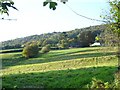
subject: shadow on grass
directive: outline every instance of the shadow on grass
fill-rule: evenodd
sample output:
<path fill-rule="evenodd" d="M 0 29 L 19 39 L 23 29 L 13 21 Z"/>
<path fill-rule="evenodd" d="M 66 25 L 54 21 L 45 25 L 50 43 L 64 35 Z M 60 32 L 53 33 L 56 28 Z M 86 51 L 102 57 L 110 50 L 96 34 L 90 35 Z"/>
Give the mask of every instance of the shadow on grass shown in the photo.
<path fill-rule="evenodd" d="M 23 55 L 19 54 L 15 54 L 17 55 L 12 58 L 8 58 L 2 59 L 3 63 L 1 64 L 3 64 L 3 68 L 6 68 L 6 66 L 9 67 L 9 66 L 24 65 L 30 64 L 45 63 L 58 61 L 69 60 L 84 58 L 100 57 L 105 56 L 116 55 L 116 52 L 111 52 L 101 53 L 103 52 L 95 53 L 85 53 L 81 54 L 81 52 L 85 52 L 92 51 L 94 50 L 85 50 L 81 51 L 78 51 L 70 52 L 62 54 L 60 53 L 56 55 L 56 52 L 50 52 L 46 54 L 41 54 L 37 57 L 39 58 L 33 58 L 27 59 L 21 56 Z"/>
<path fill-rule="evenodd" d="M 45 54 L 41 54 L 41 53 L 37 56 L 39 57 L 28 59 L 24 58 L 21 54 L 16 54 L 12 53 L 15 54 L 11 57 L 13 58 L 2 58 L 2 65 L 4 69 L 5 67 L 6 66 L 10 66 L 19 65 L 34 64 L 39 63 L 43 63 L 55 61 L 61 61 L 59 59 L 62 57 L 64 61 L 65 60 L 64 57 L 64 56 L 75 53 L 84 52 L 89 52 L 94 51 L 99 49 L 93 49 L 95 50 L 91 49 L 87 49 L 89 50 L 79 50 L 73 51 L 63 52 L 63 50 L 54 50 L 56 51 L 54 52 L 55 51 L 51 52 Z M 26 63 L 21 63 L 21 62 L 25 62 Z M 64 51 L 66 51 L 65 49 Z M 60 58 L 58 58 L 59 56 Z"/>
<path fill-rule="evenodd" d="M 3 74 L 2 80 L 3 88 L 12 88 L 16 87 L 21 88 L 82 88 L 86 85 L 90 83 L 93 77 L 97 79 L 103 80 L 104 82 L 108 82 L 112 83 L 114 78 L 114 74 L 117 70 L 117 68 L 115 67 L 90 67 L 92 68 L 87 68 L 79 69 L 71 70 L 73 69 L 65 70 L 54 71 L 42 72 L 41 73 L 39 72 L 30 73 L 16 74 L 6 75 L 5 77 Z"/>
<path fill-rule="evenodd" d="M 76 53 L 85 52 L 90 52 L 100 50 L 98 49 L 90 49 L 86 50 L 78 50 L 76 51 L 64 52 L 65 53 L 61 52 L 49 53 L 48 56 L 50 57 L 59 56 L 72 54 Z M 60 51 L 62 51 L 61 49 Z"/>
<path fill-rule="evenodd" d="M 105 53 L 99 52 L 101 53 L 92 53 L 82 54 L 70 55 L 66 55 L 67 59 L 69 60 L 70 59 L 83 58 L 98 57 L 106 56 L 115 55 L 116 55 L 116 52 L 109 52 Z"/>
<path fill-rule="evenodd" d="M 21 54 L 15 54 L 15 55 L 9 58 L 10 57 L 6 58 L 2 58 L 2 67 L 4 68 L 6 66 L 12 66 L 17 64 L 22 61 L 23 61 L 28 59 L 24 58 Z"/>

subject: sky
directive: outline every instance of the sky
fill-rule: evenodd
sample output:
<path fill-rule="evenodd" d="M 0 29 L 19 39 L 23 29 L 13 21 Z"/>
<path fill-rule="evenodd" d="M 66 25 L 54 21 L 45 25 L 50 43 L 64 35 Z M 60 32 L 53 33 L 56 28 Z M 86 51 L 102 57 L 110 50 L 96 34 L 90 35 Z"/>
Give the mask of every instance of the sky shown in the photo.
<path fill-rule="evenodd" d="M 101 20 L 100 15 L 104 14 L 105 10 L 108 10 L 108 5 L 107 0 L 67 0 L 69 1 L 65 4 L 63 4 L 58 1 L 57 0 L 58 4 L 57 9 L 53 11 L 54 10 L 49 9 L 49 7 L 48 6 L 44 7 L 42 2 L 46 0 L 12 0 L 15 2 L 14 6 L 18 8 L 19 11 L 17 11 L 13 9 L 9 9 L 9 16 L 5 15 L 0 15 L 0 19 L 1 18 L 18 19 L 16 20 L 10 20 L 12 21 L 6 20 L 0 20 L 0 42 L 3 41 L 19 38 L 28 36 L 33 35 L 39 35 L 44 33 L 59 32 L 74 30 L 74 29 L 88 27 L 90 26 L 104 24 L 103 22 L 92 21 L 85 18 L 79 16 L 74 13 L 69 7 L 70 7 L 75 11 L 80 14 L 88 17 Z"/>

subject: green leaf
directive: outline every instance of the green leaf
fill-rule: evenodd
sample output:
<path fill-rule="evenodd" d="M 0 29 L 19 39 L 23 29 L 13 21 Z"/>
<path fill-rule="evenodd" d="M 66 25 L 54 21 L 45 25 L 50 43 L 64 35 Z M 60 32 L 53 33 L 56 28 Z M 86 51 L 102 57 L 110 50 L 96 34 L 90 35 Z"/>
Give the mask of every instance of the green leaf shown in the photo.
<path fill-rule="evenodd" d="M 45 1 L 44 3 L 43 1 L 43 6 L 45 6 L 49 3 Z"/>
<path fill-rule="evenodd" d="M 11 7 L 11 3 L 2 3 L 5 5 L 9 7 Z"/>
<path fill-rule="evenodd" d="M 57 3 L 55 2 L 50 2 L 49 8 L 55 10 L 57 5 Z"/>
<path fill-rule="evenodd" d="M 14 5 L 14 2 L 12 1 L 9 2 L 13 5 Z"/>

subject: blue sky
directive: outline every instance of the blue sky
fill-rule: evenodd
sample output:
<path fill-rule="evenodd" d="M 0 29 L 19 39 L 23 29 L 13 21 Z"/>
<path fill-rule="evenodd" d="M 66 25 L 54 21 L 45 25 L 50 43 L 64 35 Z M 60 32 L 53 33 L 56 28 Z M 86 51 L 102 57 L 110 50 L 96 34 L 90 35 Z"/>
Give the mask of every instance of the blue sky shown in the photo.
<path fill-rule="evenodd" d="M 0 30 L 0 41 L 4 41 L 12 39 L 19 38 L 32 35 L 38 34 L 38 35 L 43 33 L 58 32 L 74 30 L 74 29 L 79 28 L 87 27 L 95 25 L 103 24 L 104 23 L 88 20 L 86 19 L 77 15 L 70 10 L 67 6 L 68 5 L 69 6 L 78 13 L 85 16 L 96 19 L 101 19 L 100 16 L 101 15 L 108 9 L 108 5 L 107 0 L 68 0 L 67 5 L 65 4 L 65 5 L 59 2 L 58 3 L 57 9 L 54 11 L 49 9 L 48 6 L 44 7 L 43 6 L 43 1 L 45 0 L 12 0 L 15 2 L 15 6 L 20 10 L 18 11 L 11 9 L 10 10 L 10 15 L 9 17 L 5 15 L 0 15 L 0 18 L 5 17 L 3 18 L 8 18 L 17 19 L 17 21 L 12 21 L 0 20 L 1 29 Z"/>

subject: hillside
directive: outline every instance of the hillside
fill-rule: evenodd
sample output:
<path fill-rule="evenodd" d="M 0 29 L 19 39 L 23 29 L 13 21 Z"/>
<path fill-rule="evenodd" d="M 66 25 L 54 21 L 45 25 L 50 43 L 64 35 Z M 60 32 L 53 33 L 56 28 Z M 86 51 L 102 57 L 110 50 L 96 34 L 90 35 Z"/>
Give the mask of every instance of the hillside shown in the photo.
<path fill-rule="evenodd" d="M 78 42 L 78 39 L 80 41 L 78 38 L 78 37 L 81 33 L 86 31 L 90 31 L 92 32 L 92 36 L 94 36 L 93 38 L 97 35 L 99 35 L 104 29 L 105 31 L 105 25 L 98 25 L 96 26 L 92 26 L 84 28 L 78 29 L 73 30 L 65 32 L 59 32 L 47 33 L 39 35 L 35 35 L 29 36 L 23 38 L 19 38 L 15 39 L 2 42 L 2 45 L 0 45 L 1 50 L 2 49 L 8 49 L 19 48 L 23 45 L 28 42 L 35 41 L 37 41 L 39 45 L 39 46 L 43 46 L 47 44 L 50 44 L 54 47 L 58 46 L 56 45 L 59 44 L 63 39 L 63 37 L 62 37 L 64 33 L 64 38 L 67 38 L 67 42 L 69 40 L 71 44 L 69 46 L 75 47 L 73 46 L 76 46 L 74 45 L 79 46 L 78 44 L 81 42 Z M 74 41 L 76 40 L 77 38 L 77 41 Z"/>

